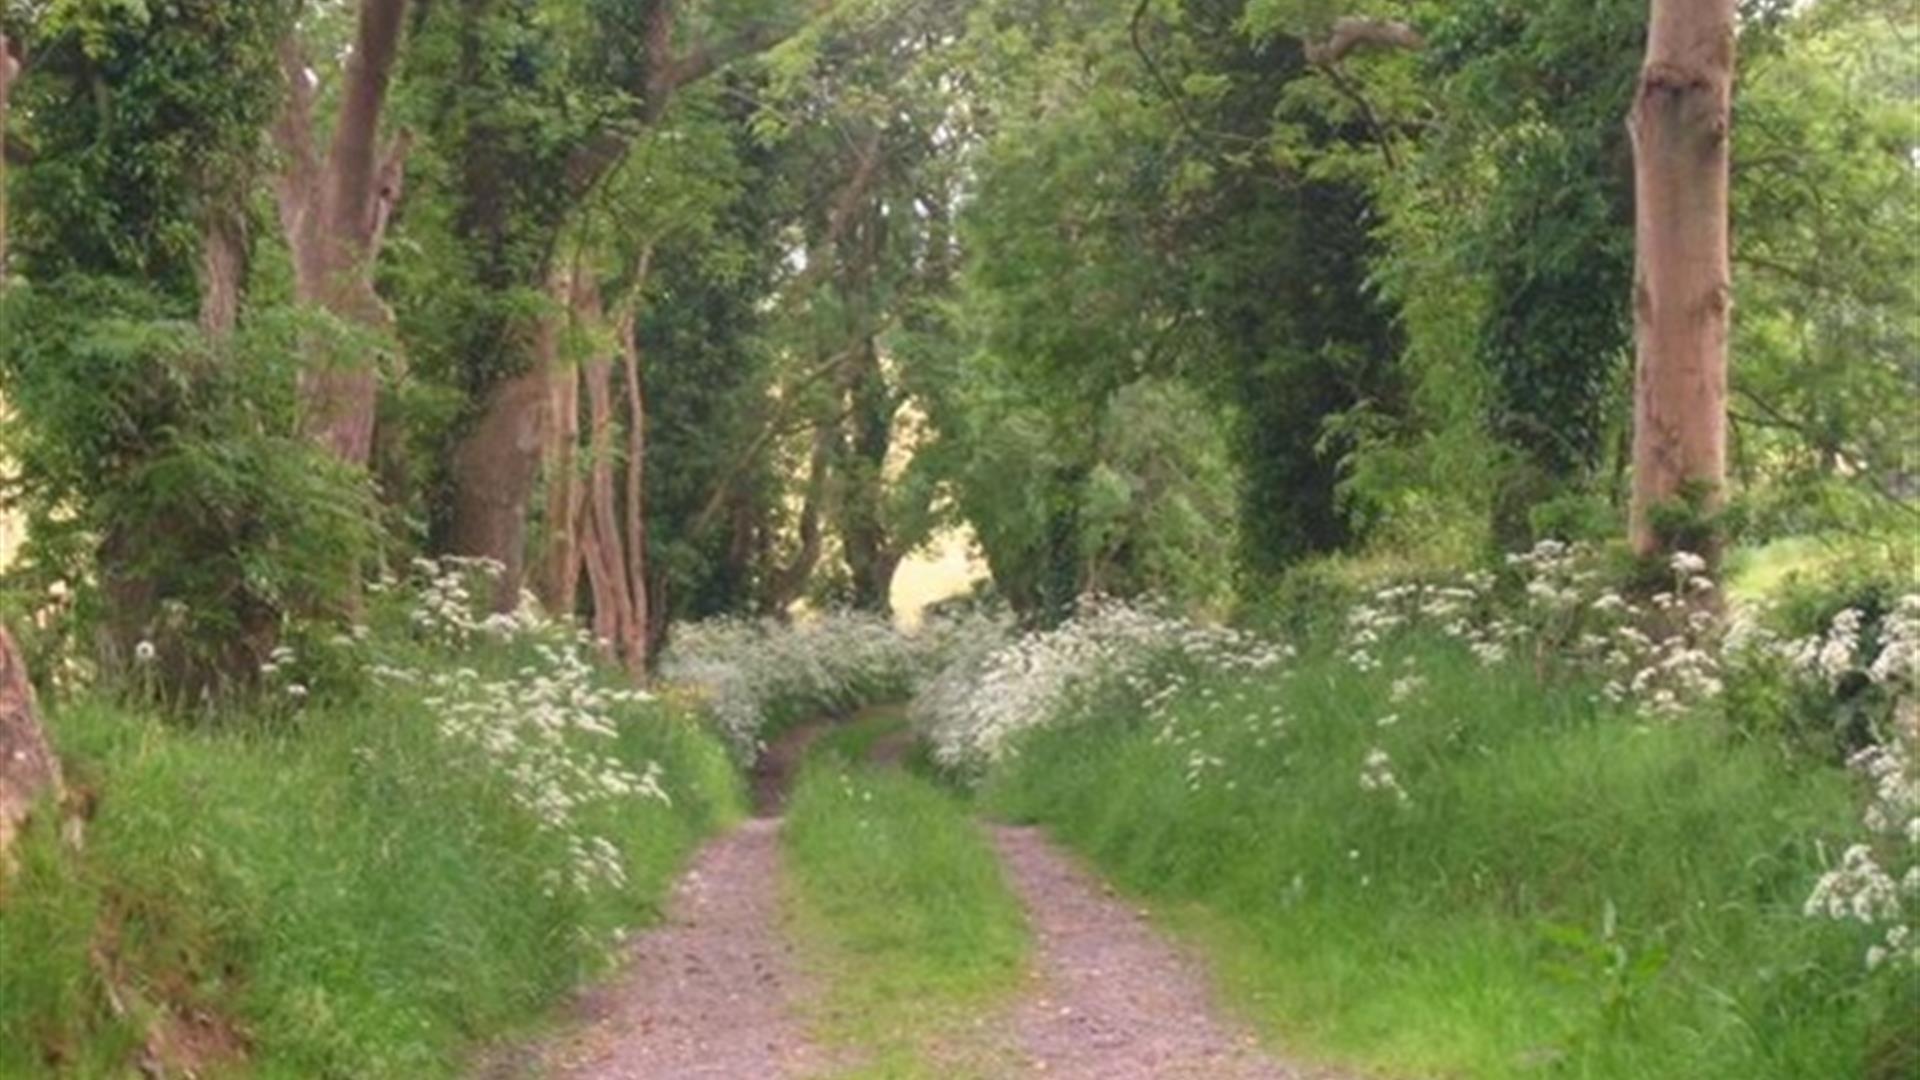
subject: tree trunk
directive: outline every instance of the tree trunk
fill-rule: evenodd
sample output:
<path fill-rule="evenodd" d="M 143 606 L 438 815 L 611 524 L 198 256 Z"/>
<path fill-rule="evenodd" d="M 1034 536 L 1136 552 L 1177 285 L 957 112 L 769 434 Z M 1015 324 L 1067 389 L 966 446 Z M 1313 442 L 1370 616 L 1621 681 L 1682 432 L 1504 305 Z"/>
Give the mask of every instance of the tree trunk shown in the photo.
<path fill-rule="evenodd" d="M 798 546 L 790 562 L 776 570 L 769 584 L 764 601 L 766 613 L 784 617 L 795 601 L 802 595 L 823 552 L 822 514 L 827 497 L 827 484 L 833 445 L 839 434 L 838 423 L 822 420 L 814 432 L 808 467 L 808 477 L 797 527 Z"/>
<path fill-rule="evenodd" d="M 590 568 L 596 615 L 596 632 L 613 656 L 625 658 L 637 651 L 634 640 L 644 635 L 635 619 L 631 588 L 627 579 L 628 568 L 625 539 L 620 529 L 614 482 L 611 359 L 603 356 L 587 361 L 586 378 L 589 406 L 589 526 L 598 563 Z"/>
<path fill-rule="evenodd" d="M 625 487 L 627 567 L 634 621 L 630 652 L 626 659 L 629 671 L 636 679 L 644 679 L 651 660 L 653 635 L 648 572 L 645 487 L 646 415 L 638 332 L 632 306 L 623 309 L 618 328 L 624 368 L 628 407 L 626 483 Z M 645 271 L 640 278 L 644 287 Z"/>
<path fill-rule="evenodd" d="M 39 721 L 34 693 L 21 653 L 7 630 L 0 626 L 0 880 L 10 868 L 10 848 L 33 809 L 45 801 L 57 800 L 63 793 L 61 769 Z"/>
<path fill-rule="evenodd" d="M 5 145 L 10 115 L 10 94 L 12 85 L 20 70 L 21 65 L 14 55 L 12 41 L 6 34 L 0 32 L 0 290 L 4 290 L 7 278 L 8 203 L 7 198 L 8 178 Z"/>
<path fill-rule="evenodd" d="M 208 336 L 217 339 L 230 338 L 237 324 L 241 288 L 244 281 L 248 256 L 245 223 L 240 213 L 223 206 L 210 209 L 202 231 L 202 266 L 200 326 Z"/>
<path fill-rule="evenodd" d="M 547 480 L 547 541 L 543 573 L 539 589 L 542 603 L 552 616 L 565 617 L 574 614 L 583 562 L 581 551 L 582 500 L 577 461 L 577 447 L 580 434 L 579 400 L 581 372 L 575 365 L 561 361 L 557 356 L 552 368 L 548 405 L 550 412 L 544 470 Z M 567 298 L 572 298 L 569 284 Z"/>
<path fill-rule="evenodd" d="M 454 483 L 449 544 L 455 555 L 491 558 L 501 563 L 502 574 L 494 600 L 497 611 L 510 611 L 516 604 L 524 577 L 527 513 L 545 440 L 550 372 L 540 365 L 498 384 L 486 399 L 480 415 L 455 448 L 450 469 Z"/>
<path fill-rule="evenodd" d="M 350 324 L 385 330 L 392 316 L 373 288 L 373 270 L 389 216 L 398 197 L 407 140 L 399 137 L 383 151 L 379 148 L 379 127 L 404 20 L 407 0 L 361 0 L 354 44 L 346 65 L 339 112 L 325 158 L 315 147 L 314 82 L 300 49 L 291 41 L 282 44 L 282 61 L 288 80 L 288 101 L 274 134 L 287 160 L 279 191 L 282 222 L 292 254 L 296 300 L 322 308 Z M 379 376 L 365 356 L 314 356 L 300 379 L 305 433 L 343 460 L 367 466 L 372 453 Z"/>
<path fill-rule="evenodd" d="M 1731 291 L 1729 252 L 1729 151 L 1735 36 L 1735 0 L 1652 0 L 1646 60 L 1628 122 L 1634 149 L 1636 196 L 1636 276 L 1634 297 L 1636 364 L 1631 537 L 1636 552 L 1650 556 L 1676 546 L 1707 547 L 1698 553 L 1713 557 L 1714 538 L 1692 529 L 1693 536 L 1664 535 L 1657 522 L 1658 509 L 1698 497 L 1700 511 L 1710 513 L 1724 500 L 1726 457 L 1726 394 Z"/>
<path fill-rule="evenodd" d="M 847 456 L 850 466 L 844 471 L 841 532 L 847 564 L 853 580 L 855 608 L 891 616 L 891 584 L 901 558 L 887 520 L 886 467 L 892 444 L 895 402 L 886 384 L 876 341 L 869 335 L 856 351 L 857 358 L 852 369 Z"/>

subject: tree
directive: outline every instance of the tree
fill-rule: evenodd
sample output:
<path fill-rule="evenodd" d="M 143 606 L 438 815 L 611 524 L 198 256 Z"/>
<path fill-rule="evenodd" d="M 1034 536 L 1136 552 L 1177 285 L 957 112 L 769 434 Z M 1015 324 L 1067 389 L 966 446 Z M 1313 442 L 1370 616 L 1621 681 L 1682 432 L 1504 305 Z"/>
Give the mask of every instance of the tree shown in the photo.
<path fill-rule="evenodd" d="M 717 27 L 679 0 L 655 0 L 633 5 L 512 5 L 476 1 L 425 8 L 420 28 L 426 59 L 414 73 L 449 208 L 445 223 L 459 252 L 445 273 L 442 303 L 455 307 L 438 328 L 446 337 L 433 345 L 451 361 L 450 380 L 467 395 L 469 410 L 446 457 L 446 503 L 436 508 L 440 538 L 456 553 L 492 558 L 506 567 L 496 599 L 502 607 L 516 603 L 526 561 L 527 519 L 547 438 L 551 372 L 539 366 L 529 347 L 560 240 L 582 206 L 624 163 L 638 136 L 656 128 L 677 96 L 735 61 L 762 52 L 796 30 L 785 8 L 728 13 L 740 21 Z"/>
<path fill-rule="evenodd" d="M 1675 530 L 1666 523 L 1681 503 L 1709 513 L 1725 500 L 1727 425 L 1727 357 L 1732 295 L 1729 253 L 1729 174 L 1736 3 L 1732 0 L 1652 0 L 1646 58 L 1628 122 L 1634 148 L 1636 201 L 1634 313 L 1637 352 L 1630 538 L 1637 553 L 1650 556 L 1682 544 L 1712 546 L 1713 539 L 1694 528 Z"/>
<path fill-rule="evenodd" d="M 291 33 L 279 47 L 288 97 L 273 134 L 285 158 L 278 194 L 282 224 L 292 256 L 297 300 L 323 309 L 349 325 L 384 331 L 393 319 L 374 289 L 373 270 L 396 202 L 409 139 L 404 133 L 382 146 L 378 134 L 407 8 L 406 0 L 360 0 L 352 47 L 345 64 L 338 111 L 325 155 L 317 149 L 314 114 L 318 80 L 299 41 Z M 379 375 L 366 357 L 341 358 L 322 351 L 302 374 L 303 426 L 307 434 L 343 461 L 366 466 L 372 453 Z"/>

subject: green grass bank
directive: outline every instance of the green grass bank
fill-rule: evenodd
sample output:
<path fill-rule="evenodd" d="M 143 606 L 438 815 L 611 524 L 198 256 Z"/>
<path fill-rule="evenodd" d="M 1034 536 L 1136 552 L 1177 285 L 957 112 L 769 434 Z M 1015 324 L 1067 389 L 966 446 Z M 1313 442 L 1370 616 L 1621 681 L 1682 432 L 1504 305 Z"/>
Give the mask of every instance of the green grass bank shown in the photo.
<path fill-rule="evenodd" d="M 1228 995 L 1287 1047 L 1396 1076 L 1500 1078 L 1903 1078 L 1915 1075 L 1915 993 L 1897 973 L 1862 978 L 1863 933 L 1802 914 L 1809 884 L 1838 852 L 1858 812 L 1858 788 L 1846 773 L 1695 722 L 1646 723 L 1600 702 L 1594 686 L 1578 680 L 1542 681 L 1526 662 L 1483 667 L 1456 644 L 1412 645 L 1406 669 L 1358 673 L 1337 654 L 1310 655 L 1277 674 L 1200 678 L 1151 719 L 1136 700 L 1110 689 L 1079 721 L 1030 733 L 986 783 L 984 803 L 1010 819 L 1042 823 L 1209 950 Z"/>
<path fill-rule="evenodd" d="M 567 883 L 583 856 L 529 801 L 526 788 L 485 756 L 439 732 L 451 706 L 426 687 L 375 684 L 348 701 L 306 709 L 290 720 L 188 728 L 94 699 L 56 707 L 48 722 L 73 784 L 98 800 L 82 851 L 67 851 L 47 827 L 30 837 L 0 915 L 0 1076 L 124 1076 L 153 1029 L 174 1031 L 211 1075 L 318 1078 L 456 1076 L 478 1043 L 526 1029 L 569 987 L 610 962 L 621 930 L 650 922 L 667 885 L 694 844 L 740 812 L 741 786 L 720 741 L 691 716 L 655 703 L 606 705 L 615 734 L 594 744 L 595 761 L 654 772 L 662 797 L 609 798 L 575 808 L 572 831 L 609 838 L 619 875 L 586 889 Z M 435 658 L 429 649 L 414 652 L 414 670 L 465 684 L 541 665 L 537 650 L 500 647 Z"/>

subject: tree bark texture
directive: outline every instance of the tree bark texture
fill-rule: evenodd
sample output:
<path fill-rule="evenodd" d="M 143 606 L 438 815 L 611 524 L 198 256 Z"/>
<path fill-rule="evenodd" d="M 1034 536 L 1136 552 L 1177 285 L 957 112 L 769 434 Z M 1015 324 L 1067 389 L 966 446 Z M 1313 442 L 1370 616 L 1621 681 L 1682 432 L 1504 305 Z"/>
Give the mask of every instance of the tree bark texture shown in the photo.
<path fill-rule="evenodd" d="M 318 151 L 314 129 L 315 78 L 296 43 L 283 43 L 282 61 L 288 80 L 288 102 L 274 133 L 286 160 L 279 192 L 280 213 L 292 254 L 297 300 L 322 308 L 350 325 L 385 330 L 392 316 L 373 288 L 373 271 L 389 216 L 398 198 L 407 143 L 404 135 L 381 145 L 379 128 L 404 21 L 407 0 L 361 0 L 353 49 L 346 64 L 338 116 L 325 156 Z M 305 433 L 344 461 L 367 466 L 372 452 L 378 384 L 377 370 L 364 357 L 314 356 L 300 379 Z"/>
<path fill-rule="evenodd" d="M 630 306 L 623 310 L 617 328 L 622 354 L 628 409 L 625 491 L 627 568 L 634 617 L 627 666 L 635 678 L 643 678 L 651 661 L 653 640 L 647 553 L 648 536 L 645 513 L 646 416 L 642 364 L 635 311 Z M 647 278 L 643 267 L 642 284 Z"/>
<path fill-rule="evenodd" d="M 548 613 L 564 618 L 575 611 L 582 568 L 581 535 L 583 506 L 577 450 L 580 433 L 580 399 L 581 371 L 575 364 L 561 362 L 553 364 L 549 393 L 549 422 L 545 457 L 547 542 L 539 594 Z M 565 284 L 570 298 L 571 282 Z"/>
<path fill-rule="evenodd" d="M 20 650 L 6 629 L 0 626 L 0 879 L 9 868 L 10 848 L 36 805 L 61 798 L 64 791 L 60 766 L 45 735 L 38 714 L 33 688 Z"/>
<path fill-rule="evenodd" d="M 495 559 L 502 565 L 502 573 L 494 599 L 496 610 L 510 611 L 516 604 L 525 574 L 527 515 L 546 439 L 550 370 L 539 363 L 534 368 L 498 383 L 485 399 L 479 416 L 454 450 L 450 471 L 454 486 L 449 543 L 454 554 Z"/>
<path fill-rule="evenodd" d="M 214 339 L 225 339 L 231 336 L 237 324 L 241 293 L 248 263 L 248 244 L 244 218 L 237 209 L 218 205 L 209 211 L 202 228 L 202 259 L 200 325 L 204 332 Z"/>
<path fill-rule="evenodd" d="M 1729 249 L 1729 149 L 1735 45 L 1735 0 L 1652 0 L 1646 59 L 1628 122 L 1634 150 L 1636 201 L 1634 310 L 1636 354 L 1631 540 L 1640 555 L 1656 554 L 1673 541 L 1656 529 L 1657 510 L 1697 490 L 1709 512 L 1723 501 L 1726 469 L 1728 354 L 1731 296 Z"/>

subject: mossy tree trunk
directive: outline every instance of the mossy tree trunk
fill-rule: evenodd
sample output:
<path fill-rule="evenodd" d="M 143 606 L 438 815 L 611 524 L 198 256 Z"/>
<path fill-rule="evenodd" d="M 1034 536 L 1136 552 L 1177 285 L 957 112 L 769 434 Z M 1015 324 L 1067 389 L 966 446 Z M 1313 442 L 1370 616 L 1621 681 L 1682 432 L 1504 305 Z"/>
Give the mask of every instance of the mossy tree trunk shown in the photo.
<path fill-rule="evenodd" d="M 9 868 L 9 849 L 34 808 L 60 798 L 64 791 L 60 766 L 42 728 L 24 659 L 14 640 L 4 627 L 0 627 L 0 879 Z"/>

